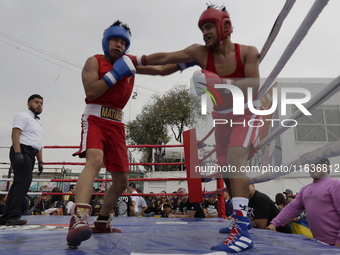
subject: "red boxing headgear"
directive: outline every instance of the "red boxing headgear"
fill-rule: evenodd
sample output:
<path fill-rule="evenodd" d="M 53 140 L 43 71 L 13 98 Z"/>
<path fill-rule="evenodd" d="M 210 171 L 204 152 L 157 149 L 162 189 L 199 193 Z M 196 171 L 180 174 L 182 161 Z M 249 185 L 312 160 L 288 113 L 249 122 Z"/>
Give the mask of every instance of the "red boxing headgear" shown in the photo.
<path fill-rule="evenodd" d="M 229 14 L 228 12 L 220 10 L 213 8 L 209 8 L 202 13 L 199 19 L 198 25 L 200 29 L 202 25 L 207 22 L 212 22 L 215 24 L 219 43 L 222 43 L 233 31 L 233 30 Z M 230 26 L 228 30 L 228 31 L 224 33 L 224 24 L 229 22 Z"/>

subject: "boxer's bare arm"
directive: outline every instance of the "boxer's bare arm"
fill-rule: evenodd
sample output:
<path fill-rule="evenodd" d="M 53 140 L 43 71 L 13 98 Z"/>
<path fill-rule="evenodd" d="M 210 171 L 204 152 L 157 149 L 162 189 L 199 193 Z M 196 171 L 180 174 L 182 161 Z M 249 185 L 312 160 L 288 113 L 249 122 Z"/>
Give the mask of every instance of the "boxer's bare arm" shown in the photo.
<path fill-rule="evenodd" d="M 136 73 L 141 74 L 155 75 L 159 75 L 163 76 L 171 74 L 179 70 L 177 64 L 167 64 L 169 65 L 151 66 L 136 66 Z"/>
<path fill-rule="evenodd" d="M 98 70 L 99 70 L 98 63 L 97 59 L 95 57 L 91 57 L 87 59 L 87 60 L 82 71 L 82 79 L 85 92 L 86 96 L 90 101 L 94 100 L 102 95 L 108 90 L 108 86 L 107 85 L 103 79 L 99 79 Z"/>
<path fill-rule="evenodd" d="M 252 86 L 253 90 L 253 94 L 257 92 L 259 87 L 259 55 L 258 51 L 255 47 L 242 45 L 241 51 L 243 51 L 242 55 L 244 56 L 244 69 L 245 79 L 240 80 L 235 82 L 235 85 L 241 89 L 245 95 L 247 92 L 247 88 Z"/>
<path fill-rule="evenodd" d="M 186 63 L 195 63 L 200 64 L 200 59 L 205 46 L 194 44 L 180 51 L 165 53 L 157 53 L 146 56 L 145 60 L 147 65 L 163 65 L 167 64 Z"/>

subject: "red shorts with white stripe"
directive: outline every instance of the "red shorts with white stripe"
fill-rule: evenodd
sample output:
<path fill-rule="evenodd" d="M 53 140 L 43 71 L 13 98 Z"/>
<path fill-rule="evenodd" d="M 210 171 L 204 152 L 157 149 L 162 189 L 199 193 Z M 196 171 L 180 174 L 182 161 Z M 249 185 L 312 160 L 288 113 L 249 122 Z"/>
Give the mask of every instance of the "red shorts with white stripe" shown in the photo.
<path fill-rule="evenodd" d="M 104 151 L 104 156 L 103 160 L 107 171 L 122 172 L 129 172 L 129 166 L 126 143 L 125 134 L 125 127 L 123 123 L 116 121 L 106 119 L 92 115 L 84 114 L 82 120 L 82 135 L 81 139 L 80 150 L 72 155 L 74 156 L 78 156 L 82 158 L 86 157 L 86 150 L 95 148 Z"/>
<path fill-rule="evenodd" d="M 227 164 L 227 154 L 230 147 L 242 147 L 247 148 L 250 146 L 252 147 L 248 158 L 249 159 L 257 152 L 254 147 L 254 143 L 260 132 L 262 128 L 260 124 L 262 119 L 261 116 L 251 113 L 247 107 L 244 115 L 233 115 L 233 113 L 221 113 L 213 112 L 212 115 L 213 119 L 219 119 L 229 121 L 225 124 L 215 124 L 215 133 L 216 149 L 217 163 L 222 166 Z M 250 125 L 247 124 L 250 120 Z"/>

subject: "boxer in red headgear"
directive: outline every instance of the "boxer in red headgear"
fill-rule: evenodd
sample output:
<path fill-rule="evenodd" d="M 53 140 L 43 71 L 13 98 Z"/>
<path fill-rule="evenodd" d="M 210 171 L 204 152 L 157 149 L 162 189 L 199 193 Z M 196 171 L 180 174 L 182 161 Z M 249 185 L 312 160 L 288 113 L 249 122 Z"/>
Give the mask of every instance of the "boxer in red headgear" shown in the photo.
<path fill-rule="evenodd" d="M 224 10 L 220 10 L 213 8 L 209 8 L 203 12 L 200 17 L 199 20 L 198 24 L 199 28 L 201 28 L 203 24 L 209 22 L 213 22 L 215 25 L 217 34 L 218 42 L 216 42 L 222 44 L 224 40 L 228 38 L 233 31 L 232 25 L 229 14 L 228 12 Z M 225 27 L 226 24 L 228 24 L 228 28 L 226 30 Z"/>
<path fill-rule="evenodd" d="M 241 89 L 247 103 L 247 88 L 251 87 L 254 94 L 252 104 L 255 108 L 260 109 L 260 102 L 255 98 L 259 85 L 259 53 L 255 47 L 233 43 L 230 38 L 233 29 L 229 14 L 224 7 L 218 9 L 213 6 L 208 6 L 208 9 L 203 12 L 199 18 L 198 25 L 202 33 L 205 45 L 195 44 L 177 52 L 167 53 L 158 53 L 136 58 L 140 61 L 132 61 L 136 65 L 161 65 L 173 63 L 187 63 L 179 65 L 186 66 L 198 64 L 202 69 L 194 72 L 193 77 L 194 84 L 197 94 L 200 95 L 208 90 L 212 94 L 217 93 L 219 98 L 214 105 L 212 115 L 214 119 L 225 119 L 239 125 L 215 125 L 215 132 L 217 163 L 221 166 L 231 166 L 237 172 L 223 173 L 224 181 L 232 198 L 234 223 L 231 229 L 227 228 L 220 229 L 220 233 L 230 233 L 229 237 L 221 244 L 211 248 L 215 250 L 220 250 L 233 253 L 253 248 L 253 242 L 249 236 L 248 231 L 253 225 L 247 216 L 247 210 L 249 198 L 249 187 L 246 173 L 241 171 L 241 167 L 245 165 L 247 159 L 251 158 L 256 151 L 253 144 L 259 133 L 261 128 L 247 125 L 248 121 L 261 121 L 261 116 L 255 115 L 248 109 L 248 104 L 244 104 L 244 115 L 233 115 L 233 96 L 229 89 L 214 88 L 215 84 L 227 84 L 235 86 Z"/>

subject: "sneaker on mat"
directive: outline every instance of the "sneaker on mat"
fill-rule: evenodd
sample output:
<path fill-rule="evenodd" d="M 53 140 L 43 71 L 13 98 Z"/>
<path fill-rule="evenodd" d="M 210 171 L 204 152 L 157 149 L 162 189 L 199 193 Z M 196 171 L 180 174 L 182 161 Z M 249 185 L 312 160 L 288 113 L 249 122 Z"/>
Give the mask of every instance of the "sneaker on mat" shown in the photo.
<path fill-rule="evenodd" d="M 232 230 L 231 228 L 230 235 L 225 240 L 225 241 L 218 245 L 211 247 L 211 250 L 216 250 L 223 251 L 231 253 L 236 253 L 247 250 L 253 248 L 253 242 L 249 235 L 248 231 L 248 227 L 250 220 L 248 217 L 244 217 L 241 211 L 239 210 L 234 210 L 233 213 L 232 217 L 234 218 L 233 223 Z"/>
<path fill-rule="evenodd" d="M 91 206 L 88 204 L 76 203 L 73 207 L 71 213 L 71 218 L 69 227 L 69 231 L 67 237 L 67 245 L 71 247 L 72 248 L 74 248 L 80 245 L 82 241 L 88 240 L 91 236 L 92 234 L 92 230 L 88 223 L 89 216 L 91 215 Z"/>
<path fill-rule="evenodd" d="M 100 233 L 121 233 L 121 230 L 117 229 L 112 227 L 111 220 L 112 222 L 113 218 L 112 214 L 110 214 L 109 219 L 106 221 L 100 220 L 99 221 L 97 216 L 94 220 L 94 222 L 91 228 L 92 228 L 92 232 L 95 234 Z"/>
<path fill-rule="evenodd" d="M 230 234 L 231 229 L 232 229 L 234 219 L 233 217 L 232 221 L 229 226 L 219 229 L 219 233 L 226 234 Z M 249 219 L 249 222 L 245 222 L 247 225 L 248 230 L 252 229 L 253 226 L 251 221 Z"/>

